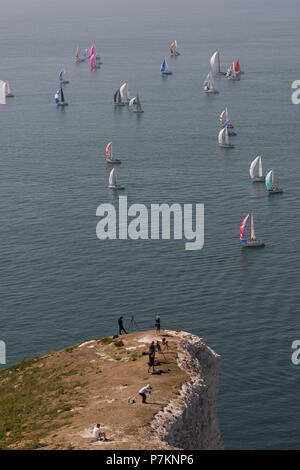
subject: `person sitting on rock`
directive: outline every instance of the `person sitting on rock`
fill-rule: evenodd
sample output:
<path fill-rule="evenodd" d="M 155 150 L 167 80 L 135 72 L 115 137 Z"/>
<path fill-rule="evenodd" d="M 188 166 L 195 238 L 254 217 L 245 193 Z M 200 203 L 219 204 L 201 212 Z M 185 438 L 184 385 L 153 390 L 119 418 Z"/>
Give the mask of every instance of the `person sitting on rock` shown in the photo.
<path fill-rule="evenodd" d="M 101 431 L 100 426 L 100 424 L 98 424 L 94 427 L 93 432 L 93 437 L 97 440 L 95 441 L 99 441 L 103 439 L 105 441 L 107 441 L 105 432 Z"/>

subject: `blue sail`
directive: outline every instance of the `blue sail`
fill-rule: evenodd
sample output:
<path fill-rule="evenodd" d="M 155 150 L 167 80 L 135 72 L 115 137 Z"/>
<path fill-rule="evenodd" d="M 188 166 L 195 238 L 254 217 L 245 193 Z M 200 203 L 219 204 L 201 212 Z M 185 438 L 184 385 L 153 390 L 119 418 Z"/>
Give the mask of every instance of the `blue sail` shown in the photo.
<path fill-rule="evenodd" d="M 164 72 L 166 67 L 166 60 L 164 59 L 161 65 L 161 72 Z"/>
<path fill-rule="evenodd" d="M 59 101 L 60 90 L 57 90 L 57 91 L 54 98 L 56 103 L 60 102 Z"/>
<path fill-rule="evenodd" d="M 266 176 L 265 181 L 265 183 L 266 187 L 269 191 L 273 189 L 272 182 L 272 176 L 273 170 L 271 170 L 271 172 L 270 170 Z"/>
<path fill-rule="evenodd" d="M 226 128 L 229 123 L 229 120 L 226 120 L 224 124 L 224 128 Z"/>

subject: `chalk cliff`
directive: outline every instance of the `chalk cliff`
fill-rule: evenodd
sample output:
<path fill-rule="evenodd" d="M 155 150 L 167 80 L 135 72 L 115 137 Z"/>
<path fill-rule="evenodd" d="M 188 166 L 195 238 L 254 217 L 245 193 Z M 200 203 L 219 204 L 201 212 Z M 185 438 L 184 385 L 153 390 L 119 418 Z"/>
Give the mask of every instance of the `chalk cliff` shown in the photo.
<path fill-rule="evenodd" d="M 189 376 L 189 380 L 182 385 L 178 397 L 171 400 L 164 409 L 157 413 L 151 423 L 152 429 L 164 440 L 174 447 L 185 449 L 224 449 L 218 425 L 217 416 L 218 374 L 221 361 L 221 357 L 208 347 L 202 339 L 188 333 L 182 332 L 178 334 L 182 348 L 178 356 L 178 364 Z"/>

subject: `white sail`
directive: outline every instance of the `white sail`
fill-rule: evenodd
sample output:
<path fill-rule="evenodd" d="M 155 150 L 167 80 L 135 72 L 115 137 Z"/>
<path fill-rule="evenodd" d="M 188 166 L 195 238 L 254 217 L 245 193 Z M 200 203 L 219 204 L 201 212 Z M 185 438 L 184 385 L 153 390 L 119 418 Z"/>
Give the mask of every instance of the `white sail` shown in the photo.
<path fill-rule="evenodd" d="M 255 240 L 256 239 L 254 227 L 254 218 L 252 213 L 251 212 L 250 225 L 250 238 L 251 240 Z"/>
<path fill-rule="evenodd" d="M 224 134 L 226 129 L 222 128 L 218 135 L 218 141 L 220 145 L 223 144 Z"/>
<path fill-rule="evenodd" d="M 128 102 L 130 99 L 130 94 L 129 89 L 127 84 L 126 87 L 126 98 Z"/>
<path fill-rule="evenodd" d="M 259 159 L 262 157 L 257 156 L 252 162 L 250 166 L 249 173 L 250 173 L 250 177 L 253 179 L 255 176 L 255 170 L 256 166 L 259 161 Z"/>
<path fill-rule="evenodd" d="M 120 88 L 119 90 L 121 99 L 121 101 L 124 101 L 125 100 L 125 96 L 124 92 L 127 86 L 127 85 L 126 81 Z"/>
<path fill-rule="evenodd" d="M 0 104 L 6 104 L 6 83 L 4 81 L 0 80 Z"/>
<path fill-rule="evenodd" d="M 142 109 L 139 97 L 139 96 L 137 93 L 136 100 L 136 107 L 137 111 L 141 111 Z"/>
<path fill-rule="evenodd" d="M 130 108 L 131 107 L 135 104 L 136 100 L 136 97 L 132 97 L 134 98 L 130 99 L 129 104 Z"/>
<path fill-rule="evenodd" d="M 220 62 L 219 53 L 217 50 L 212 56 L 210 60 L 210 65 L 213 72 L 216 73 L 220 72 Z"/>
<path fill-rule="evenodd" d="M 177 40 L 174 41 L 174 47 L 176 53 L 177 51 Z"/>
<path fill-rule="evenodd" d="M 258 173 L 259 177 L 263 177 L 263 173 L 262 162 L 262 158 L 263 157 L 259 156 L 259 169 Z"/>
<path fill-rule="evenodd" d="M 229 138 L 228 129 L 226 126 L 225 131 L 225 142 L 228 146 L 229 144 Z"/>
<path fill-rule="evenodd" d="M 210 72 L 209 72 L 205 80 L 203 85 L 204 91 L 212 90 L 213 92 L 214 88 L 214 81 Z"/>
<path fill-rule="evenodd" d="M 10 85 L 8 81 L 6 81 L 6 89 L 7 95 L 10 95 L 11 94 L 11 90 Z"/>
<path fill-rule="evenodd" d="M 113 168 L 110 173 L 109 178 L 109 185 L 112 186 L 116 186 L 117 184 L 116 170 Z"/>

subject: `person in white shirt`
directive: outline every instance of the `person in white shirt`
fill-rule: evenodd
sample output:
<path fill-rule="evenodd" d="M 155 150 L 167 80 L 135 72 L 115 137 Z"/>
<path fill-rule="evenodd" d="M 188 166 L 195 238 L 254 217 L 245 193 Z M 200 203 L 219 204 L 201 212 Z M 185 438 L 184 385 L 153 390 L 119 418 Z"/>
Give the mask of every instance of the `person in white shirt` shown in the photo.
<path fill-rule="evenodd" d="M 142 398 L 142 403 L 146 403 L 146 395 L 147 393 L 151 394 L 152 388 L 148 383 L 147 386 L 146 386 L 139 390 L 139 394 Z"/>
<path fill-rule="evenodd" d="M 103 437 L 104 440 L 106 440 L 106 436 L 104 432 L 100 430 L 100 424 L 98 424 L 94 427 L 93 432 L 93 436 L 97 441 L 102 439 L 101 438 Z"/>

